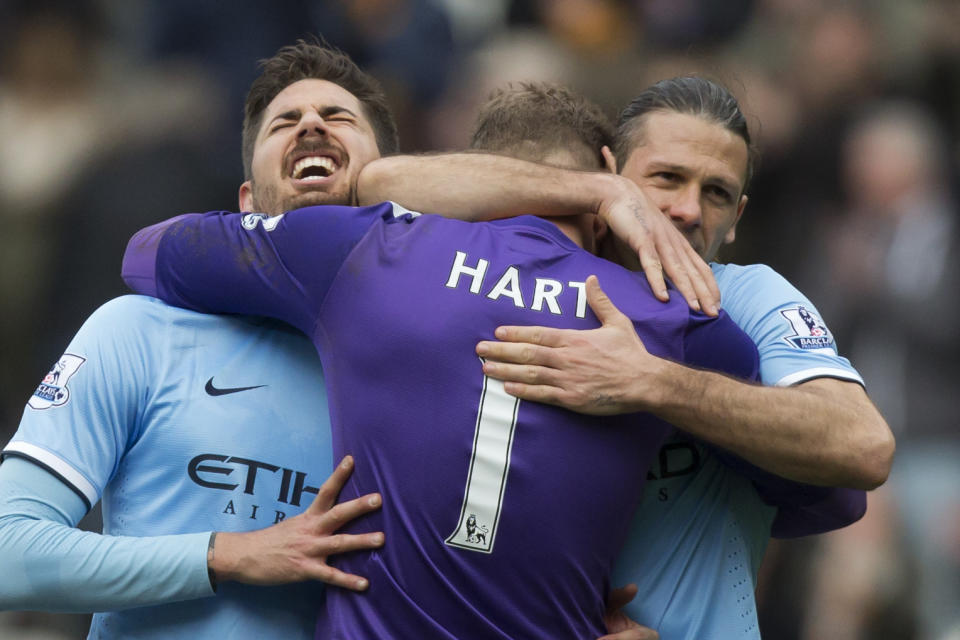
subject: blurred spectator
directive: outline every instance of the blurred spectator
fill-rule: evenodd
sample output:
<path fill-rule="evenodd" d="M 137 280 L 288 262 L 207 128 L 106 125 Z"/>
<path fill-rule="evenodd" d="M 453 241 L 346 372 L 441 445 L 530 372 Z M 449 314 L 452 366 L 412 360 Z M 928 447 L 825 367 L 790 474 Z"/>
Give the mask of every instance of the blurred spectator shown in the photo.
<path fill-rule="evenodd" d="M 747 23 L 756 3 L 754 0 L 728 0 L 724 2 L 716 2 L 712 0 L 634 0 L 633 3 L 641 17 L 646 33 L 652 42 L 668 50 L 684 50 L 692 47 L 713 45 L 724 42 L 736 34 Z"/>
<path fill-rule="evenodd" d="M 858 367 L 898 439 L 898 450 L 887 489 L 879 498 L 893 504 L 878 504 L 863 522 L 875 535 L 858 537 L 855 527 L 843 533 L 830 544 L 849 545 L 863 555 L 875 554 L 873 566 L 864 561 L 866 570 L 832 573 L 832 584 L 842 589 L 847 581 L 863 580 L 858 593 L 874 602 L 897 583 L 883 577 L 883 567 L 894 564 L 889 538 L 901 534 L 917 567 L 917 588 L 908 594 L 921 619 L 920 638 L 938 639 L 960 624 L 960 449 L 955 390 L 960 387 L 960 301 L 954 293 L 960 289 L 960 263 L 955 258 L 960 247 L 960 210 L 950 188 L 947 138 L 927 111 L 911 103 L 882 103 L 858 120 L 843 141 L 843 176 L 847 199 L 843 211 L 814 244 L 823 251 L 812 255 L 807 285 L 836 329 L 838 341 Z M 863 601 L 853 608 L 837 600 L 822 602 L 826 612 L 842 608 L 863 611 Z M 825 617 L 825 611 L 811 614 L 811 620 Z"/>
<path fill-rule="evenodd" d="M 9 437 L 25 398 L 26 380 L 42 375 L 41 366 L 33 367 L 28 336 L 35 329 L 35 312 L 47 293 L 45 286 L 54 276 L 50 263 L 55 247 L 49 232 L 56 214 L 53 205 L 75 180 L 88 161 L 99 152 L 100 138 L 107 123 L 100 115 L 100 96 L 95 89 L 95 45 L 100 20 L 89 5 L 45 2 L 21 2 L 4 6 L 4 35 L 0 57 L 0 192 L 0 282 L 0 350 L 4 355 L 4 366 L 0 375 L 0 415 L 4 420 L 2 433 Z"/>
<path fill-rule="evenodd" d="M 447 89 L 460 52 L 454 41 L 451 20 L 443 5 L 427 0 L 331 0 L 310 5 L 310 25 L 331 44 L 348 51 L 358 65 L 381 80 L 396 117 L 402 141 L 406 149 L 421 150 L 425 147 L 427 122 L 422 118 L 422 109 L 430 109 Z"/>
<path fill-rule="evenodd" d="M 103 299 L 99 296 L 82 306 L 64 306 L 70 292 L 83 287 L 89 261 L 104 258 L 107 246 L 99 242 L 113 225 L 128 218 L 141 204 L 132 198 L 124 208 L 97 218 L 104 226 L 79 244 L 77 231 L 93 223 L 83 208 L 88 201 L 69 200 L 67 196 L 113 154 L 137 148 L 145 160 L 152 143 L 175 144 L 177 140 L 209 148 L 211 142 L 202 133 L 216 122 L 221 103 L 206 93 L 207 81 L 193 69 L 126 68 L 115 59 L 106 61 L 105 21 L 94 3 L 87 1 L 30 0 L 4 5 L 4 39 L 0 62 L 0 198 L 0 336 L 4 365 L 0 373 L 0 412 L 3 434 L 11 434 L 26 398 L 57 354 L 45 345 L 63 345 L 81 317 Z M 107 179 L 103 189 L 126 189 L 149 203 L 152 194 L 143 183 L 124 185 Z M 144 179 L 161 185 L 166 172 L 179 170 L 178 166 L 157 162 Z M 110 291 L 117 294 L 123 290 L 117 275 L 112 273 Z M 103 282 L 106 272 L 99 272 L 95 280 Z M 123 245 L 114 244 L 108 250 L 120 251 Z"/>

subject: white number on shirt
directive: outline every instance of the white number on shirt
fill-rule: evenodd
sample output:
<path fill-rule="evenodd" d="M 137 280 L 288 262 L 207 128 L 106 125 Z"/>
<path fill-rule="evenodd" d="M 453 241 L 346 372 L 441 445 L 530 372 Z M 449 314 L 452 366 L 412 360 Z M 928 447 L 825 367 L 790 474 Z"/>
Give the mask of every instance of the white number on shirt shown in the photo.
<path fill-rule="evenodd" d="M 520 400 L 506 393 L 503 382 L 485 377 L 475 428 L 473 448 L 459 521 L 455 531 L 445 540 L 446 544 L 468 550 L 490 553 L 493 549 L 510 462 L 511 452 Z"/>

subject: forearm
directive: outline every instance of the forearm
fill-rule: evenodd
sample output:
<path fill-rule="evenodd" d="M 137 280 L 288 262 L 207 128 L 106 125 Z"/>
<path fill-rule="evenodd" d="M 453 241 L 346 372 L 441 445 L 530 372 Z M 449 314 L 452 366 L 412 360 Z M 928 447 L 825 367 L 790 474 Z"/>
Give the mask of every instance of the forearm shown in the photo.
<path fill-rule="evenodd" d="M 0 576 L 0 609 L 70 612 L 93 612 L 153 605 L 213 595 L 207 571 L 207 545 L 210 532 L 142 538 L 106 536 L 73 528 L 79 516 L 70 501 L 80 502 L 60 481 L 30 462 L 11 458 L 0 465 Z"/>
<path fill-rule="evenodd" d="M 482 220 L 526 214 L 557 216 L 596 212 L 604 198 L 624 188 L 623 179 L 612 174 L 566 170 L 507 157 L 481 153 L 451 153 L 419 156 L 396 156 L 379 159 L 365 166 L 358 176 L 357 197 L 361 206 L 392 200 L 407 208 L 424 212 L 437 212 L 468 220 Z"/>
<path fill-rule="evenodd" d="M 723 375 L 667 363 L 658 382 L 657 405 L 647 409 L 691 434 L 734 453 L 761 468 L 788 479 L 816 485 L 871 489 L 885 482 L 893 455 L 893 439 L 886 424 L 858 384 L 830 379 L 819 379 L 791 387 L 768 387 L 745 383 Z"/>
<path fill-rule="evenodd" d="M 356 193 L 360 206 L 391 200 L 409 209 L 470 221 L 482 221 L 528 214 L 549 217 L 595 213 L 602 225 L 625 246 L 626 265 L 635 265 L 643 270 L 656 296 L 663 301 L 669 297 L 664 278 L 665 274 L 692 307 L 716 316 L 720 296 L 712 272 L 680 233 L 632 181 L 612 173 L 562 169 L 508 157 L 477 153 L 453 153 L 421 156 L 396 156 L 380 159 L 366 165 L 359 174 Z"/>
<path fill-rule="evenodd" d="M 206 568 L 207 533 L 145 538 L 111 537 L 83 531 L 55 523 L 8 516 L 0 520 L 0 570 L 4 577 L 0 591 L 0 601 L 3 609 L 67 612 L 93 612 L 154 605 L 208 596 L 213 594 Z"/>

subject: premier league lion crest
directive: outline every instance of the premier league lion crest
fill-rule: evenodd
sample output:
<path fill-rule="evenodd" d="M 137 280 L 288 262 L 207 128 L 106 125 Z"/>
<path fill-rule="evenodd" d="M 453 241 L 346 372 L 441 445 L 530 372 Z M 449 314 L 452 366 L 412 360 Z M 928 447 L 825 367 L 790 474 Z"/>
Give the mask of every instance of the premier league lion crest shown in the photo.
<path fill-rule="evenodd" d="M 454 533 L 446 540 L 446 544 L 463 549 L 488 553 L 492 551 L 494 539 L 489 527 L 478 520 L 477 514 L 472 513 L 461 515 L 461 521 Z"/>
<path fill-rule="evenodd" d="M 466 522 L 467 536 L 468 541 L 472 543 L 486 545 L 486 535 L 488 532 L 488 527 L 481 525 L 478 526 L 475 514 L 471 514 Z"/>
<path fill-rule="evenodd" d="M 69 391 L 67 387 L 67 383 L 85 361 L 82 357 L 71 354 L 64 354 L 54 365 L 50 372 L 46 375 L 27 403 L 31 408 L 40 410 L 65 404 L 69 399 Z"/>
<path fill-rule="evenodd" d="M 793 335 L 782 338 L 797 348 L 807 350 L 828 350 L 835 351 L 834 339 L 825 325 L 815 313 L 803 306 L 798 306 L 780 311 L 781 313 L 790 324 L 793 331 Z"/>

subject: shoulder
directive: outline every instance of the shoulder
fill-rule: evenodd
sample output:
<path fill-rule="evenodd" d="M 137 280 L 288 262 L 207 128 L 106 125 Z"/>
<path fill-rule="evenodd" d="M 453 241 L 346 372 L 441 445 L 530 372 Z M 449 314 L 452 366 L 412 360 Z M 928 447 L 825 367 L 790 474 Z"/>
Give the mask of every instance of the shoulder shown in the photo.
<path fill-rule="evenodd" d="M 785 291 L 794 292 L 799 292 L 789 281 L 776 271 L 767 265 L 763 264 L 740 265 L 711 263 L 711 268 L 717 280 L 723 296 L 739 294 L 747 290 L 755 292 L 759 290 L 765 292 Z"/>
<path fill-rule="evenodd" d="M 163 320 L 185 314 L 195 314 L 195 312 L 177 308 L 167 304 L 156 298 L 142 295 L 124 295 L 107 301 L 91 314 L 90 319 L 100 322 L 113 321 L 121 321 L 131 317 L 146 318 L 152 318 L 158 320 Z"/>
<path fill-rule="evenodd" d="M 158 326 L 167 326 L 173 324 L 219 322 L 229 317 L 202 313 L 173 306 L 153 297 L 138 295 L 125 295 L 109 300 L 94 311 L 84 324 L 84 329 L 101 328 L 115 332 L 127 332 L 143 334 L 145 329 Z"/>
<path fill-rule="evenodd" d="M 767 265 L 760 264 L 748 265 L 720 265 L 711 265 L 721 292 L 721 304 L 734 321 L 751 334 L 750 325 L 773 315 L 787 307 L 803 306 L 812 308 L 811 301 L 785 278 Z"/>

